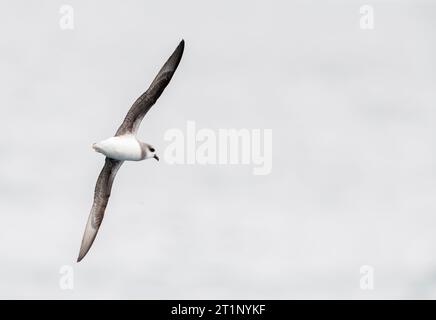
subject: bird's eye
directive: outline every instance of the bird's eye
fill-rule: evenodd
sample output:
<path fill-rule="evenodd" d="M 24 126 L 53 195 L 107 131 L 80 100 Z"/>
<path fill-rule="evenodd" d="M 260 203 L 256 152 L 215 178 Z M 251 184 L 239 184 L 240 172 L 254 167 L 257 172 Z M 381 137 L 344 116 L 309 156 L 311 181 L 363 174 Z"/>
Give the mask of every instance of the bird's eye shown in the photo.
<path fill-rule="evenodd" d="M 149 147 L 149 149 L 151 152 L 155 152 L 155 149 L 153 147 Z"/>

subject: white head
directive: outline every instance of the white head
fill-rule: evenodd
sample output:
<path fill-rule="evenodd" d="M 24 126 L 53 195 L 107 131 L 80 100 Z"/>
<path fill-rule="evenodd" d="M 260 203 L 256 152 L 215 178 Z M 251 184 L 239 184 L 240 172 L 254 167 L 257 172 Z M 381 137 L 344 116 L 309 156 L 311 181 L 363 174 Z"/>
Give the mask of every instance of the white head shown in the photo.
<path fill-rule="evenodd" d="M 159 158 L 156 153 L 156 149 L 153 146 L 146 143 L 141 142 L 142 159 L 146 159 L 153 158 L 159 161 Z"/>

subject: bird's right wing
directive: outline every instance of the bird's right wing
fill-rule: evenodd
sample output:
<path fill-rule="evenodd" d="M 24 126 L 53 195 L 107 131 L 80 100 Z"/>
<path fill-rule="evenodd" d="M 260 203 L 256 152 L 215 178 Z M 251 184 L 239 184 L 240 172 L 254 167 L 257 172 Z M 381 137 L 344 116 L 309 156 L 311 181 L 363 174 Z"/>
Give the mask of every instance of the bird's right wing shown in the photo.
<path fill-rule="evenodd" d="M 79 256 L 77 260 L 78 262 L 82 260 L 89 250 L 92 245 L 101 224 L 110 195 L 113 182 L 118 170 L 122 166 L 123 161 L 114 160 L 106 157 L 105 164 L 99 176 L 95 187 L 93 204 L 82 240 Z"/>
<path fill-rule="evenodd" d="M 183 54 L 184 48 L 184 40 L 182 40 L 178 46 L 160 70 L 148 89 L 134 103 L 128 112 L 123 122 L 116 132 L 115 136 L 118 136 L 126 134 L 135 134 L 143 118 L 148 111 L 155 103 L 169 83 L 178 66 Z"/>

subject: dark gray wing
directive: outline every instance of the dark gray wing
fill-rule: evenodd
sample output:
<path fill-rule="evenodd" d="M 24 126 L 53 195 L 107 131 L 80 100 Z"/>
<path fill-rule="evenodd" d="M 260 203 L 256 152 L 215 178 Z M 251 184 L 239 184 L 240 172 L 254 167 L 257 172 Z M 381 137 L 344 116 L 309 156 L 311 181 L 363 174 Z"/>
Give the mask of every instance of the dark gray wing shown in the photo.
<path fill-rule="evenodd" d="M 96 183 L 94 194 L 94 200 L 83 237 L 79 255 L 77 262 L 81 261 L 90 249 L 100 227 L 111 192 L 112 185 L 117 172 L 122 165 L 123 161 L 114 160 L 106 157 L 104 167 L 100 173 Z"/>
<path fill-rule="evenodd" d="M 141 95 L 134 103 L 127 114 L 123 122 L 116 132 L 115 136 L 119 136 L 128 133 L 136 133 L 143 118 L 148 111 L 155 103 L 162 93 L 170 81 L 180 62 L 184 49 L 184 40 L 182 40 L 171 56 L 166 62 L 157 75 L 146 92 Z"/>

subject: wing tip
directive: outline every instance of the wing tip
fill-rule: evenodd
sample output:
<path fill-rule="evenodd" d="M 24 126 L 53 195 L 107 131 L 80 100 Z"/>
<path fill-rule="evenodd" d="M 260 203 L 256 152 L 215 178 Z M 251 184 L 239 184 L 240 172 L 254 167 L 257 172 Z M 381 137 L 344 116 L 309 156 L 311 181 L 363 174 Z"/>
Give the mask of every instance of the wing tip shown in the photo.
<path fill-rule="evenodd" d="M 179 62 L 180 60 L 184 50 L 185 42 L 183 38 L 182 39 L 176 49 L 175 52 L 179 58 Z"/>
<path fill-rule="evenodd" d="M 79 263 L 86 255 L 88 251 L 89 250 L 83 250 L 83 248 L 81 248 L 79 254 L 78 258 L 77 259 L 77 263 Z"/>

